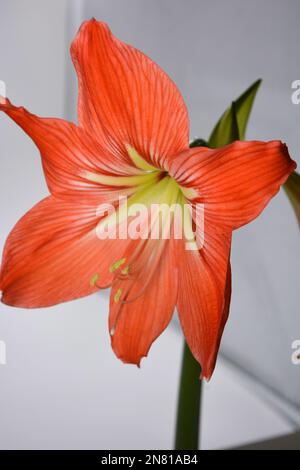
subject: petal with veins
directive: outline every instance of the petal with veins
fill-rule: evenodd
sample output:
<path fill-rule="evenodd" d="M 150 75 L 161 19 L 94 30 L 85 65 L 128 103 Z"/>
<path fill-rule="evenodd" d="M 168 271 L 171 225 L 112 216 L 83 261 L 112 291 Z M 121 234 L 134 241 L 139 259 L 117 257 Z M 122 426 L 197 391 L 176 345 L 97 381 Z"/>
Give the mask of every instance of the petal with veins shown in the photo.
<path fill-rule="evenodd" d="M 266 143 L 257 141 L 243 142 L 238 141 L 225 147 L 216 150 L 199 148 L 190 149 L 175 158 L 170 169 L 170 173 L 180 185 L 189 190 L 193 189 L 198 196 L 193 195 L 193 203 L 200 202 L 205 206 L 205 220 L 215 224 L 224 230 L 232 230 L 248 223 L 258 216 L 296 167 L 295 162 L 290 158 L 286 146 L 278 141 L 274 141 Z"/>
<path fill-rule="evenodd" d="M 204 248 L 199 251 L 187 251 L 183 246 L 179 255 L 180 264 L 178 274 L 178 281 L 179 285 L 177 307 L 180 321 L 188 344 L 192 353 L 201 366 L 201 376 L 210 379 L 214 368 L 222 333 L 228 316 L 231 290 L 231 277 L 229 260 L 231 243 L 231 236 L 217 233 L 214 227 L 210 227 L 210 230 L 206 229 Z"/>
<path fill-rule="evenodd" d="M 2 260 L 0 280 L 0 288 L 3 292 L 2 301 L 7 304 L 26 308 L 45 307 L 84 296 L 99 290 L 99 286 L 106 286 L 112 282 L 113 276 L 109 269 L 115 259 L 121 257 L 130 240 L 121 240 L 113 239 L 101 240 L 97 237 L 96 228 L 99 219 L 96 206 L 83 204 L 77 206 L 70 202 L 50 196 L 39 203 L 24 216 L 16 225 L 7 239 Z"/>
<path fill-rule="evenodd" d="M 150 177 L 136 167 L 130 159 L 128 163 L 118 166 L 113 155 L 106 150 L 82 129 L 69 122 L 60 119 L 50 118 L 41 118 L 30 113 L 22 107 L 15 107 L 6 99 L 5 104 L 1 104 L 0 109 L 15 121 L 33 140 L 39 149 L 48 186 L 51 193 L 58 196 L 74 200 L 78 203 L 95 201 L 99 203 L 103 201 L 107 202 L 118 199 L 121 189 L 123 188 L 122 195 L 131 194 L 133 190 L 126 190 L 126 186 L 132 186 L 137 184 L 141 179 Z M 122 188 L 116 188 L 116 180 L 118 186 Z"/>
<path fill-rule="evenodd" d="M 167 240 L 159 246 L 156 241 L 146 240 L 142 266 L 136 270 L 134 275 L 130 275 L 131 269 L 129 263 L 129 275 L 124 274 L 120 279 L 116 279 L 112 288 L 110 306 L 109 324 L 112 346 L 116 354 L 123 362 L 140 365 L 141 358 L 146 356 L 152 343 L 163 331 L 168 325 L 172 317 L 177 297 L 177 273 L 173 261 L 172 240 Z M 141 257 L 137 262 L 141 264 Z"/>
<path fill-rule="evenodd" d="M 162 168 L 167 164 L 167 159 L 188 147 L 189 129 L 187 110 L 182 97 L 176 86 L 166 74 L 154 62 L 141 52 L 117 39 L 111 32 L 106 24 L 93 19 L 83 23 L 71 47 L 71 53 L 77 72 L 79 84 L 79 101 L 78 105 L 79 121 L 81 126 L 104 142 L 111 153 L 114 153 L 117 161 L 128 161 L 127 145 L 132 146 L 140 156 L 147 160 L 149 164 Z"/>

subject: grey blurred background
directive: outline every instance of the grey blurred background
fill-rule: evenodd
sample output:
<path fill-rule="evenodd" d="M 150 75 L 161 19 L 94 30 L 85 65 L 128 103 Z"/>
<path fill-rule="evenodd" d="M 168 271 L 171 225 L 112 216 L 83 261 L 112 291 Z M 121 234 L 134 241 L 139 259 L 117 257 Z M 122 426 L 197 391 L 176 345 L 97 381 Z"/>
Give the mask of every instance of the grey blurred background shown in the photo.
<path fill-rule="evenodd" d="M 115 35 L 141 49 L 162 66 L 180 87 L 190 112 L 191 136 L 207 137 L 219 116 L 233 99 L 259 77 L 264 80 L 256 101 L 248 132 L 248 139 L 281 139 L 288 143 L 291 155 L 300 164 L 300 107 L 291 103 L 291 82 L 299 78 L 300 4 L 297 0 L 226 0 L 97 0 L 0 0 L 0 80 L 6 81 L 8 97 L 16 104 L 24 105 L 37 114 L 75 119 L 76 81 L 69 55 L 69 45 L 82 20 L 92 17 L 108 22 Z M 0 449 L 71 449 L 75 448 L 122 449 L 166 449 L 172 447 L 182 343 L 182 338 L 175 323 L 156 342 L 140 370 L 132 366 L 125 366 L 115 358 L 110 348 L 107 324 L 108 296 L 106 292 L 51 308 L 29 311 L 0 306 L 0 340 L 5 341 L 7 350 L 7 365 L 0 365 Z M 224 448 L 290 432 L 300 427 L 300 367 L 291 363 L 291 341 L 300 338 L 299 291 L 299 234 L 295 218 L 285 195 L 282 191 L 271 203 L 260 218 L 234 234 L 232 255 L 233 275 L 233 294 L 230 318 L 222 341 L 221 356 L 211 382 L 205 385 L 201 439 L 202 448 Z M 0 119 L 0 181 L 1 249 L 9 232 L 20 216 L 47 194 L 37 149 L 18 127 L 1 114 Z"/>

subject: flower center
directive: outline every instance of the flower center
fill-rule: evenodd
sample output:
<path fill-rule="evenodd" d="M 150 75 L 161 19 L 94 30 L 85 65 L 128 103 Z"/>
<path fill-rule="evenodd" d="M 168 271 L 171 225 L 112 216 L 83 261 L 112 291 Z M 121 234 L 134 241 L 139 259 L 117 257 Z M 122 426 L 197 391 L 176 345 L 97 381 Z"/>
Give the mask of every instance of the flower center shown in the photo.
<path fill-rule="evenodd" d="M 190 196 L 189 189 L 180 187 L 175 179 L 166 172 L 155 167 L 139 155 L 133 147 L 127 145 L 126 149 L 139 174 L 126 176 L 110 176 L 86 172 L 86 177 L 91 181 L 114 187 L 120 187 L 118 194 L 119 200 L 112 206 L 112 210 L 108 214 L 107 203 L 102 213 L 100 205 L 97 213 L 102 216 L 97 228 L 97 234 L 100 239 L 107 238 L 134 239 L 155 239 L 164 240 L 172 237 L 192 239 L 192 215 L 185 210 L 191 208 L 186 199 Z"/>
<path fill-rule="evenodd" d="M 197 249 L 193 230 L 192 213 L 186 208 L 191 209 L 191 204 L 188 203 L 189 194 L 187 189 L 180 186 L 174 178 L 165 171 L 156 168 L 143 159 L 132 147 L 126 146 L 128 153 L 137 170 L 140 174 L 131 176 L 109 177 L 100 175 L 88 174 L 93 181 L 112 186 L 130 186 L 132 191 L 128 194 L 121 187 L 119 193 L 123 198 L 119 199 L 119 203 L 110 214 L 101 218 L 96 230 L 99 238 L 109 238 L 130 239 L 129 245 L 125 249 L 123 256 L 113 262 L 109 269 L 114 279 L 125 280 L 133 280 L 138 278 L 146 269 L 147 273 L 142 291 L 136 296 L 125 298 L 121 287 L 116 290 L 114 297 L 114 303 L 124 303 L 131 302 L 141 294 L 147 286 L 155 272 L 166 245 L 166 239 L 183 239 L 192 246 L 186 249 Z M 94 275 L 91 280 L 91 286 L 98 286 L 98 276 Z"/>

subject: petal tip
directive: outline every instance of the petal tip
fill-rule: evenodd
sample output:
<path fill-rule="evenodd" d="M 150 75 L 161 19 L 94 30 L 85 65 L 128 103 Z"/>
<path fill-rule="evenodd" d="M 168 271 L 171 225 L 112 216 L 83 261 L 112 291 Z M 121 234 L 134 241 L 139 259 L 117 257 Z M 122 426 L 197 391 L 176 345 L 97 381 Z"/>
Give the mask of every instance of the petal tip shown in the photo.
<path fill-rule="evenodd" d="M 0 110 L 4 111 L 11 106 L 11 103 L 8 98 L 4 97 L 5 96 L 0 95 Z"/>
<path fill-rule="evenodd" d="M 213 374 L 215 368 L 216 358 L 214 358 L 213 364 L 202 367 L 201 365 L 201 371 L 200 375 L 199 380 L 204 380 L 208 383 L 210 380 Z"/>

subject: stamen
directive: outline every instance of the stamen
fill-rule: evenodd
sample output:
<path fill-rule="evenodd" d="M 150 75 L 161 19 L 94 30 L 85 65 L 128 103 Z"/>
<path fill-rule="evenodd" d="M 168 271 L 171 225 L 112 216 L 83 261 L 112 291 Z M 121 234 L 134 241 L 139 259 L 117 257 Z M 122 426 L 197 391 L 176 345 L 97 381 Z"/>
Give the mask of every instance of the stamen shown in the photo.
<path fill-rule="evenodd" d="M 127 266 L 123 269 L 121 270 L 121 274 L 128 276 L 126 275 L 128 275 L 130 270 L 130 266 L 129 265 Z"/>
<path fill-rule="evenodd" d="M 99 278 L 99 274 L 97 273 L 95 273 L 90 280 L 90 287 L 96 287 L 100 290 L 101 289 L 106 289 L 112 286 L 112 282 L 111 280 L 108 284 L 102 285 L 101 286 L 98 282 Z"/>
<path fill-rule="evenodd" d="M 126 258 L 122 258 L 122 259 L 116 261 L 110 266 L 109 271 L 112 273 L 119 269 L 121 265 L 122 266 L 126 261 Z"/>
<path fill-rule="evenodd" d="M 90 285 L 91 287 L 95 287 L 97 282 L 99 278 L 99 274 L 97 273 L 95 273 L 90 280 Z"/>
<path fill-rule="evenodd" d="M 129 298 L 130 291 L 137 279 L 132 278 L 132 283 L 128 290 L 127 294 L 124 299 L 120 303 L 125 304 L 132 303 L 143 295 L 148 287 L 154 276 L 157 270 L 162 258 L 164 250 L 166 247 L 166 241 L 159 240 L 161 241 L 155 241 L 155 248 L 152 243 L 151 246 L 146 245 L 143 253 L 139 256 L 138 261 L 140 264 L 140 268 L 146 270 L 147 275 L 144 279 L 143 285 L 140 290 L 136 294 Z"/>
<path fill-rule="evenodd" d="M 192 188 L 188 188 L 186 187 L 180 186 L 180 188 L 185 198 L 186 197 L 188 199 L 194 199 L 199 196 L 196 190 Z"/>
<path fill-rule="evenodd" d="M 155 167 L 148 163 L 145 159 L 141 157 L 135 149 L 128 144 L 127 143 L 126 148 L 126 149 L 131 159 L 137 168 L 146 171 L 150 172 L 149 171 L 153 172 L 154 171 L 158 171 L 158 168 Z"/>
<path fill-rule="evenodd" d="M 94 173 L 89 171 L 83 171 L 82 174 L 83 177 L 92 182 L 97 183 L 108 186 L 117 186 L 115 187 L 124 186 L 137 186 L 145 184 L 149 182 L 155 181 L 157 178 L 158 172 L 144 173 L 146 174 L 127 176 L 115 176 L 103 175 L 98 173 Z"/>
<path fill-rule="evenodd" d="M 117 303 L 118 303 L 122 294 L 122 290 L 120 287 L 116 292 L 115 296 L 114 297 L 114 302 Z"/>

